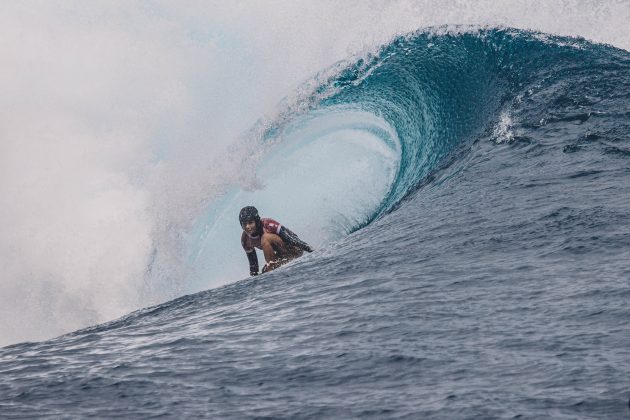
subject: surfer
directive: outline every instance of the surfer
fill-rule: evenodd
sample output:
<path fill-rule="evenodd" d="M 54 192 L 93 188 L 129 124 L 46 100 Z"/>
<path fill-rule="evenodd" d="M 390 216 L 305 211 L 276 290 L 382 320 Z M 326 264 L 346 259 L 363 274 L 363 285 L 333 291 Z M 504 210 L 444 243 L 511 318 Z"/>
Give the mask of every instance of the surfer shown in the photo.
<path fill-rule="evenodd" d="M 252 206 L 248 206 L 241 209 L 239 216 L 239 221 L 243 230 L 241 237 L 241 243 L 245 251 L 249 261 L 250 271 L 251 276 L 258 275 L 259 266 L 255 248 L 262 249 L 266 262 L 262 270 L 262 273 L 273 270 L 290 261 L 301 256 L 304 250 L 309 253 L 313 251 L 311 247 L 290 230 L 273 219 L 260 217 L 256 208 Z"/>

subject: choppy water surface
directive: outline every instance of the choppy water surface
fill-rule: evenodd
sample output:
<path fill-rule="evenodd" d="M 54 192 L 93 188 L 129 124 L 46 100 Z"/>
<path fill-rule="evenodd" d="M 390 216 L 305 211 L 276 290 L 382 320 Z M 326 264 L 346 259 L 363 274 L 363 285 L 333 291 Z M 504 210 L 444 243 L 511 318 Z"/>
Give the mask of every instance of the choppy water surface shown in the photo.
<path fill-rule="evenodd" d="M 372 58 L 351 65 L 321 85 L 311 107 L 315 117 L 329 112 L 368 112 L 389 124 L 389 134 L 376 130 L 374 135 L 390 145 L 393 132 L 400 156 L 390 190 L 353 233 L 276 272 L 193 295 L 133 313 L 125 318 L 44 342 L 18 344 L 0 349 L 0 412 L 7 417 L 124 417 L 307 418 L 624 418 L 628 416 L 630 349 L 630 286 L 630 55 L 625 51 L 580 40 L 512 30 L 491 30 L 456 33 L 419 32 L 393 41 Z M 283 119 L 267 135 L 292 130 Z"/>

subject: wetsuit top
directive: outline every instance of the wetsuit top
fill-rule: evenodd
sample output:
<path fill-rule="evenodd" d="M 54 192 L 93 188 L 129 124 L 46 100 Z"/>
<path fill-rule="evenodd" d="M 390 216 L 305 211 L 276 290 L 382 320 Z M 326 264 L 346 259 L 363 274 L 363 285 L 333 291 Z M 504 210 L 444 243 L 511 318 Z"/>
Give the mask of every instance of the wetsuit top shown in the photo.
<path fill-rule="evenodd" d="M 241 237 L 241 243 L 246 253 L 254 252 L 254 248 L 262 249 L 261 242 L 263 236 L 258 234 L 253 236 L 248 235 L 244 230 Z M 280 234 L 280 230 L 282 229 L 282 225 L 278 222 L 272 219 L 268 218 L 262 218 L 261 222 L 264 233 L 269 233 Z"/>

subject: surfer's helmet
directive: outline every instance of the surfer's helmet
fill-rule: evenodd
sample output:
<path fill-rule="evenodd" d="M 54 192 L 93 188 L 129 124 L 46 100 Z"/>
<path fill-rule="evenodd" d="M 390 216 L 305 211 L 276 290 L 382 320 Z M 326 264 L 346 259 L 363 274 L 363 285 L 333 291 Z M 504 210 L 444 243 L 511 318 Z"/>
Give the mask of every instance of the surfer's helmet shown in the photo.
<path fill-rule="evenodd" d="M 252 221 L 252 220 L 256 222 L 257 227 L 260 226 L 261 221 L 258 212 L 256 208 L 252 206 L 246 206 L 240 210 L 239 217 L 239 221 L 242 227 L 247 222 Z"/>

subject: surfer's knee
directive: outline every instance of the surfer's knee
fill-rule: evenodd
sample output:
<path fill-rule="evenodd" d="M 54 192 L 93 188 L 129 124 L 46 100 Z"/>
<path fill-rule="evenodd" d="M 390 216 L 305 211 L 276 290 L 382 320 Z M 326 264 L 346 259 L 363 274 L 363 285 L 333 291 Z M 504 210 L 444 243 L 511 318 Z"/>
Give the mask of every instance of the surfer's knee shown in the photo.
<path fill-rule="evenodd" d="M 276 234 L 272 233 L 264 233 L 262 236 L 261 240 L 261 244 L 263 247 L 268 246 L 272 246 L 272 247 L 283 243 L 282 239 Z"/>

